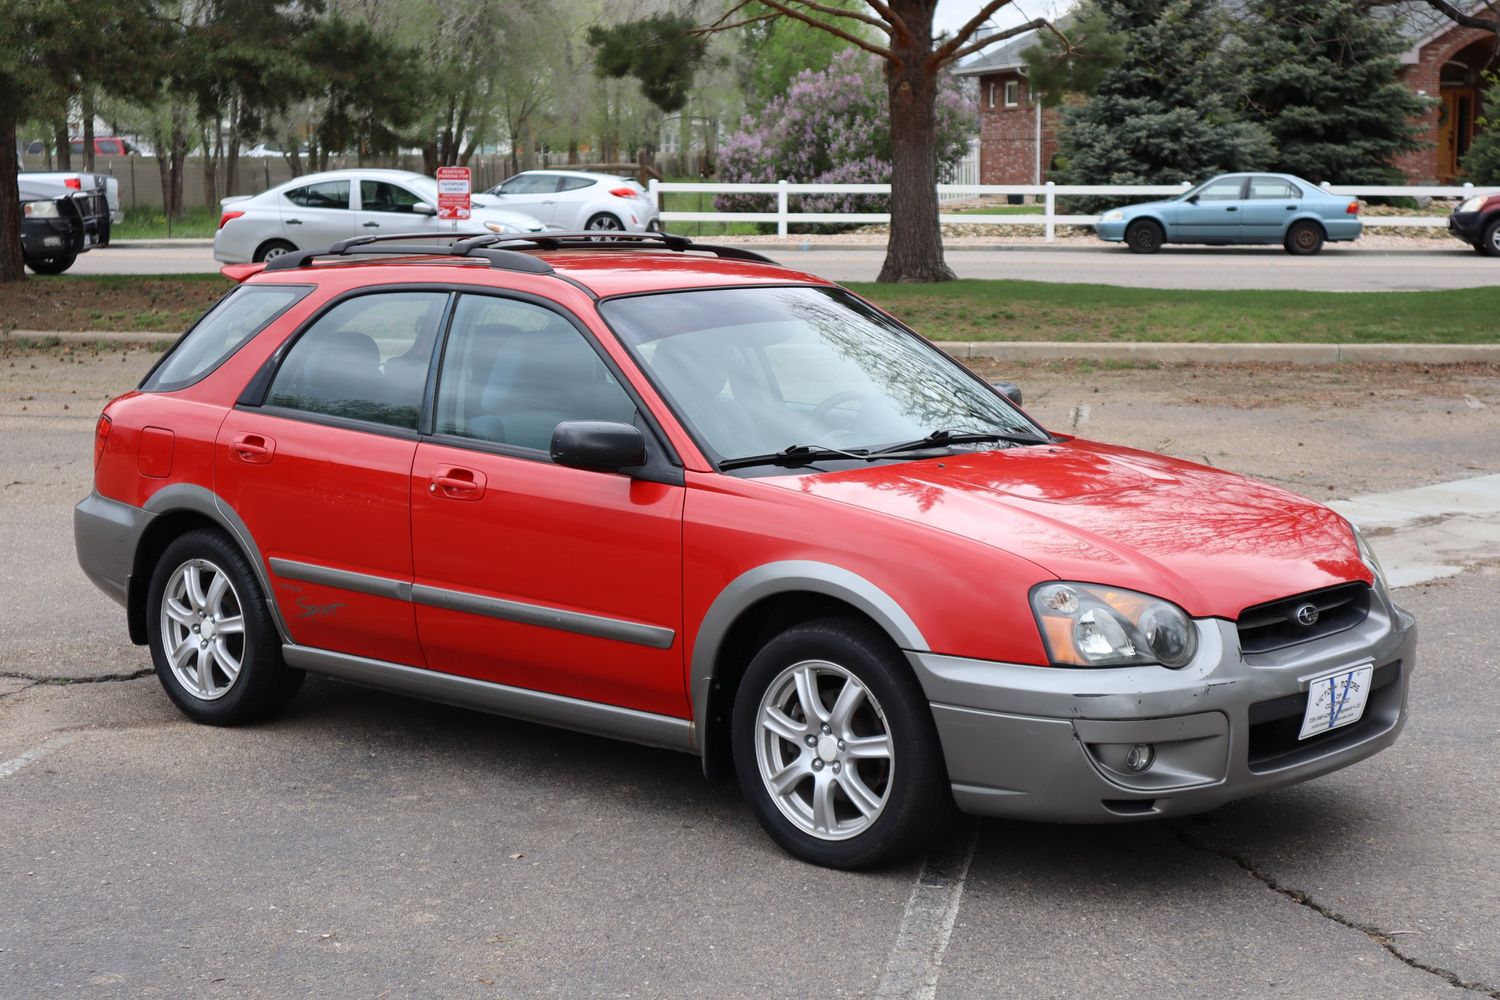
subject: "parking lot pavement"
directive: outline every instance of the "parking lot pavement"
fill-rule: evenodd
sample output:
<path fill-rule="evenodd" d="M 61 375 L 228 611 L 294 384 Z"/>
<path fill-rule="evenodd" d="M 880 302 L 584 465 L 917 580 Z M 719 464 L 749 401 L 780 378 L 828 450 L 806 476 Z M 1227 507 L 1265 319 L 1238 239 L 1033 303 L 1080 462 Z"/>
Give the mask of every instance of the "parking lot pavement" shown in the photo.
<path fill-rule="evenodd" d="M 1279 248 L 1244 247 L 1234 248 L 1172 247 L 1152 256 L 1135 255 L 1116 246 L 1085 241 L 949 249 L 945 259 L 960 277 L 1110 284 L 1131 287 L 1227 289 L 1249 288 L 1345 291 L 1428 290 L 1480 287 L 1500 281 L 1500 261 L 1478 255 L 1455 239 L 1451 249 L 1422 248 L 1410 250 L 1331 248 L 1315 258 L 1292 257 Z M 217 272 L 210 247 L 163 247 L 121 244 L 82 255 L 69 274 L 137 274 Z M 885 258 L 883 249 L 809 243 L 811 250 L 770 247 L 759 243 L 750 247 L 785 264 L 838 281 L 874 281 Z"/>
<path fill-rule="evenodd" d="M 1500 671 L 1482 626 L 1500 614 L 1496 567 L 1484 565 L 1398 593 L 1422 623 L 1421 663 L 1412 683 L 1410 725 L 1394 749 L 1326 778 L 1179 822 L 1076 828 L 981 822 L 964 880 L 933 881 L 933 896 L 913 898 L 920 862 L 872 874 L 831 873 L 788 860 L 761 834 L 732 787 L 704 782 L 692 757 L 551 730 L 311 678 L 289 714 L 267 725 L 222 731 L 186 723 L 151 678 L 97 681 L 148 662 L 124 637 L 119 609 L 81 580 L 66 529 L 69 506 L 87 488 L 89 435 L 101 396 L 131 383 L 151 360 L 141 353 L 69 361 L 56 353 L 0 359 L 0 432 L 5 441 L 0 527 L 0 998 L 222 994 L 228 996 L 884 996 L 1415 997 L 1500 996 L 1500 876 L 1492 860 L 1500 809 L 1493 791 Z M 1500 472 L 1495 440 L 1500 376 L 1479 370 L 1334 373 L 1186 370 L 1086 372 L 1032 368 L 1020 379 L 1049 425 L 1275 477 L 1319 498 L 1388 491 Z M 1442 437 L 1441 447 L 1412 448 L 1404 434 Z"/>

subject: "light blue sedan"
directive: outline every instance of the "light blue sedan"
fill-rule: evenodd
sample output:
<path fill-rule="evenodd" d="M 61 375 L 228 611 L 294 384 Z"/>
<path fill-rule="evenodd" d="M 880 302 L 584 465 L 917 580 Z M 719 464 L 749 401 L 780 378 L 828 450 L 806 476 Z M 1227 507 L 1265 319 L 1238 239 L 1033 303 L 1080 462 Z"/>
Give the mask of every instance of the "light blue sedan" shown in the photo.
<path fill-rule="evenodd" d="M 1216 245 L 1281 243 L 1290 254 L 1307 255 L 1318 253 L 1325 241 L 1354 241 L 1362 232 L 1358 201 L 1347 196 L 1332 195 L 1309 182 L 1287 174 L 1236 173 L 1217 176 L 1173 199 L 1132 205 L 1104 212 L 1095 228 L 1099 237 L 1108 242 L 1123 242 L 1135 253 L 1155 253 L 1166 242 Z"/>

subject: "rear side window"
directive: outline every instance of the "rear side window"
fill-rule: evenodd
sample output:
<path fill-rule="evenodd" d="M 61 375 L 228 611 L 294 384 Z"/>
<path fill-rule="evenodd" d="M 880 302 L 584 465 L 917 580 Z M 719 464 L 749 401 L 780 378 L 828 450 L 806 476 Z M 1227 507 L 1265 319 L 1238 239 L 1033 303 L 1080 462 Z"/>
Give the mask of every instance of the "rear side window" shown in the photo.
<path fill-rule="evenodd" d="M 273 320 L 310 291 L 308 286 L 272 285 L 241 285 L 218 303 L 181 339 L 140 385 L 142 391 L 172 391 L 192 385 L 213 371 Z"/>
<path fill-rule="evenodd" d="M 1254 199 L 1280 200 L 1295 199 L 1300 199 L 1301 193 L 1291 184 L 1283 179 L 1272 177 L 1256 177 L 1251 179 L 1249 198 Z"/>
<path fill-rule="evenodd" d="M 350 209 L 350 183 L 346 180 L 315 183 L 286 192 L 283 197 L 297 205 L 308 208 L 333 209 Z"/>
<path fill-rule="evenodd" d="M 559 180 L 558 192 L 576 190 L 592 186 L 597 183 L 595 180 L 587 178 L 569 177 L 564 176 Z"/>
<path fill-rule="evenodd" d="M 266 403 L 277 407 L 416 430 L 431 358 L 448 295 L 444 292 L 405 292 L 366 294 L 343 301 L 318 318 L 293 344 L 272 382 Z"/>

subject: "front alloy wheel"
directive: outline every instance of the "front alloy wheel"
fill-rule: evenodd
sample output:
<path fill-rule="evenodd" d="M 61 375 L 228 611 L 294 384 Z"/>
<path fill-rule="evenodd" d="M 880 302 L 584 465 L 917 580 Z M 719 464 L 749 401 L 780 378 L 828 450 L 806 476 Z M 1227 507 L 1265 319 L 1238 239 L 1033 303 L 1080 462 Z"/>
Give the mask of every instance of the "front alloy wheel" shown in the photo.
<path fill-rule="evenodd" d="M 749 665 L 735 695 L 730 736 L 735 768 L 740 786 L 763 829 L 788 853 L 815 864 L 850 869 L 883 865 L 910 855 L 941 830 L 952 807 L 950 786 L 930 706 L 902 653 L 883 632 L 864 620 L 828 618 L 795 625 L 766 641 Z"/>
<path fill-rule="evenodd" d="M 809 660 L 789 665 L 767 689 L 760 703 L 757 761 L 761 777 L 781 813 L 807 835 L 826 840 L 845 840 L 865 832 L 880 816 L 889 798 L 894 761 L 889 731 L 880 705 L 858 679 L 845 668 L 827 661 Z"/>

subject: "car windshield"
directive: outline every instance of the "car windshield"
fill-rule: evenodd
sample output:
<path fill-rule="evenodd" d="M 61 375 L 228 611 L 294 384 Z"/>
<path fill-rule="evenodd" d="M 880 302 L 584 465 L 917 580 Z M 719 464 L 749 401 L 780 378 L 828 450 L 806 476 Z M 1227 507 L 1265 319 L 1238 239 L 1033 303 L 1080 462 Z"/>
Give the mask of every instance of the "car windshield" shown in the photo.
<path fill-rule="evenodd" d="M 1038 444 L 1048 437 L 995 391 L 918 336 L 842 290 L 800 286 L 681 291 L 612 299 L 601 304 L 602 313 L 712 458 L 723 463 L 787 452 L 829 459 L 866 460 L 865 453 L 892 447 L 897 455 L 924 440 L 984 435 L 992 448 L 996 439 L 1021 438 Z"/>
<path fill-rule="evenodd" d="M 430 204 L 437 204 L 437 188 L 435 180 L 424 176 L 404 178 L 400 183 L 418 195 Z"/>

